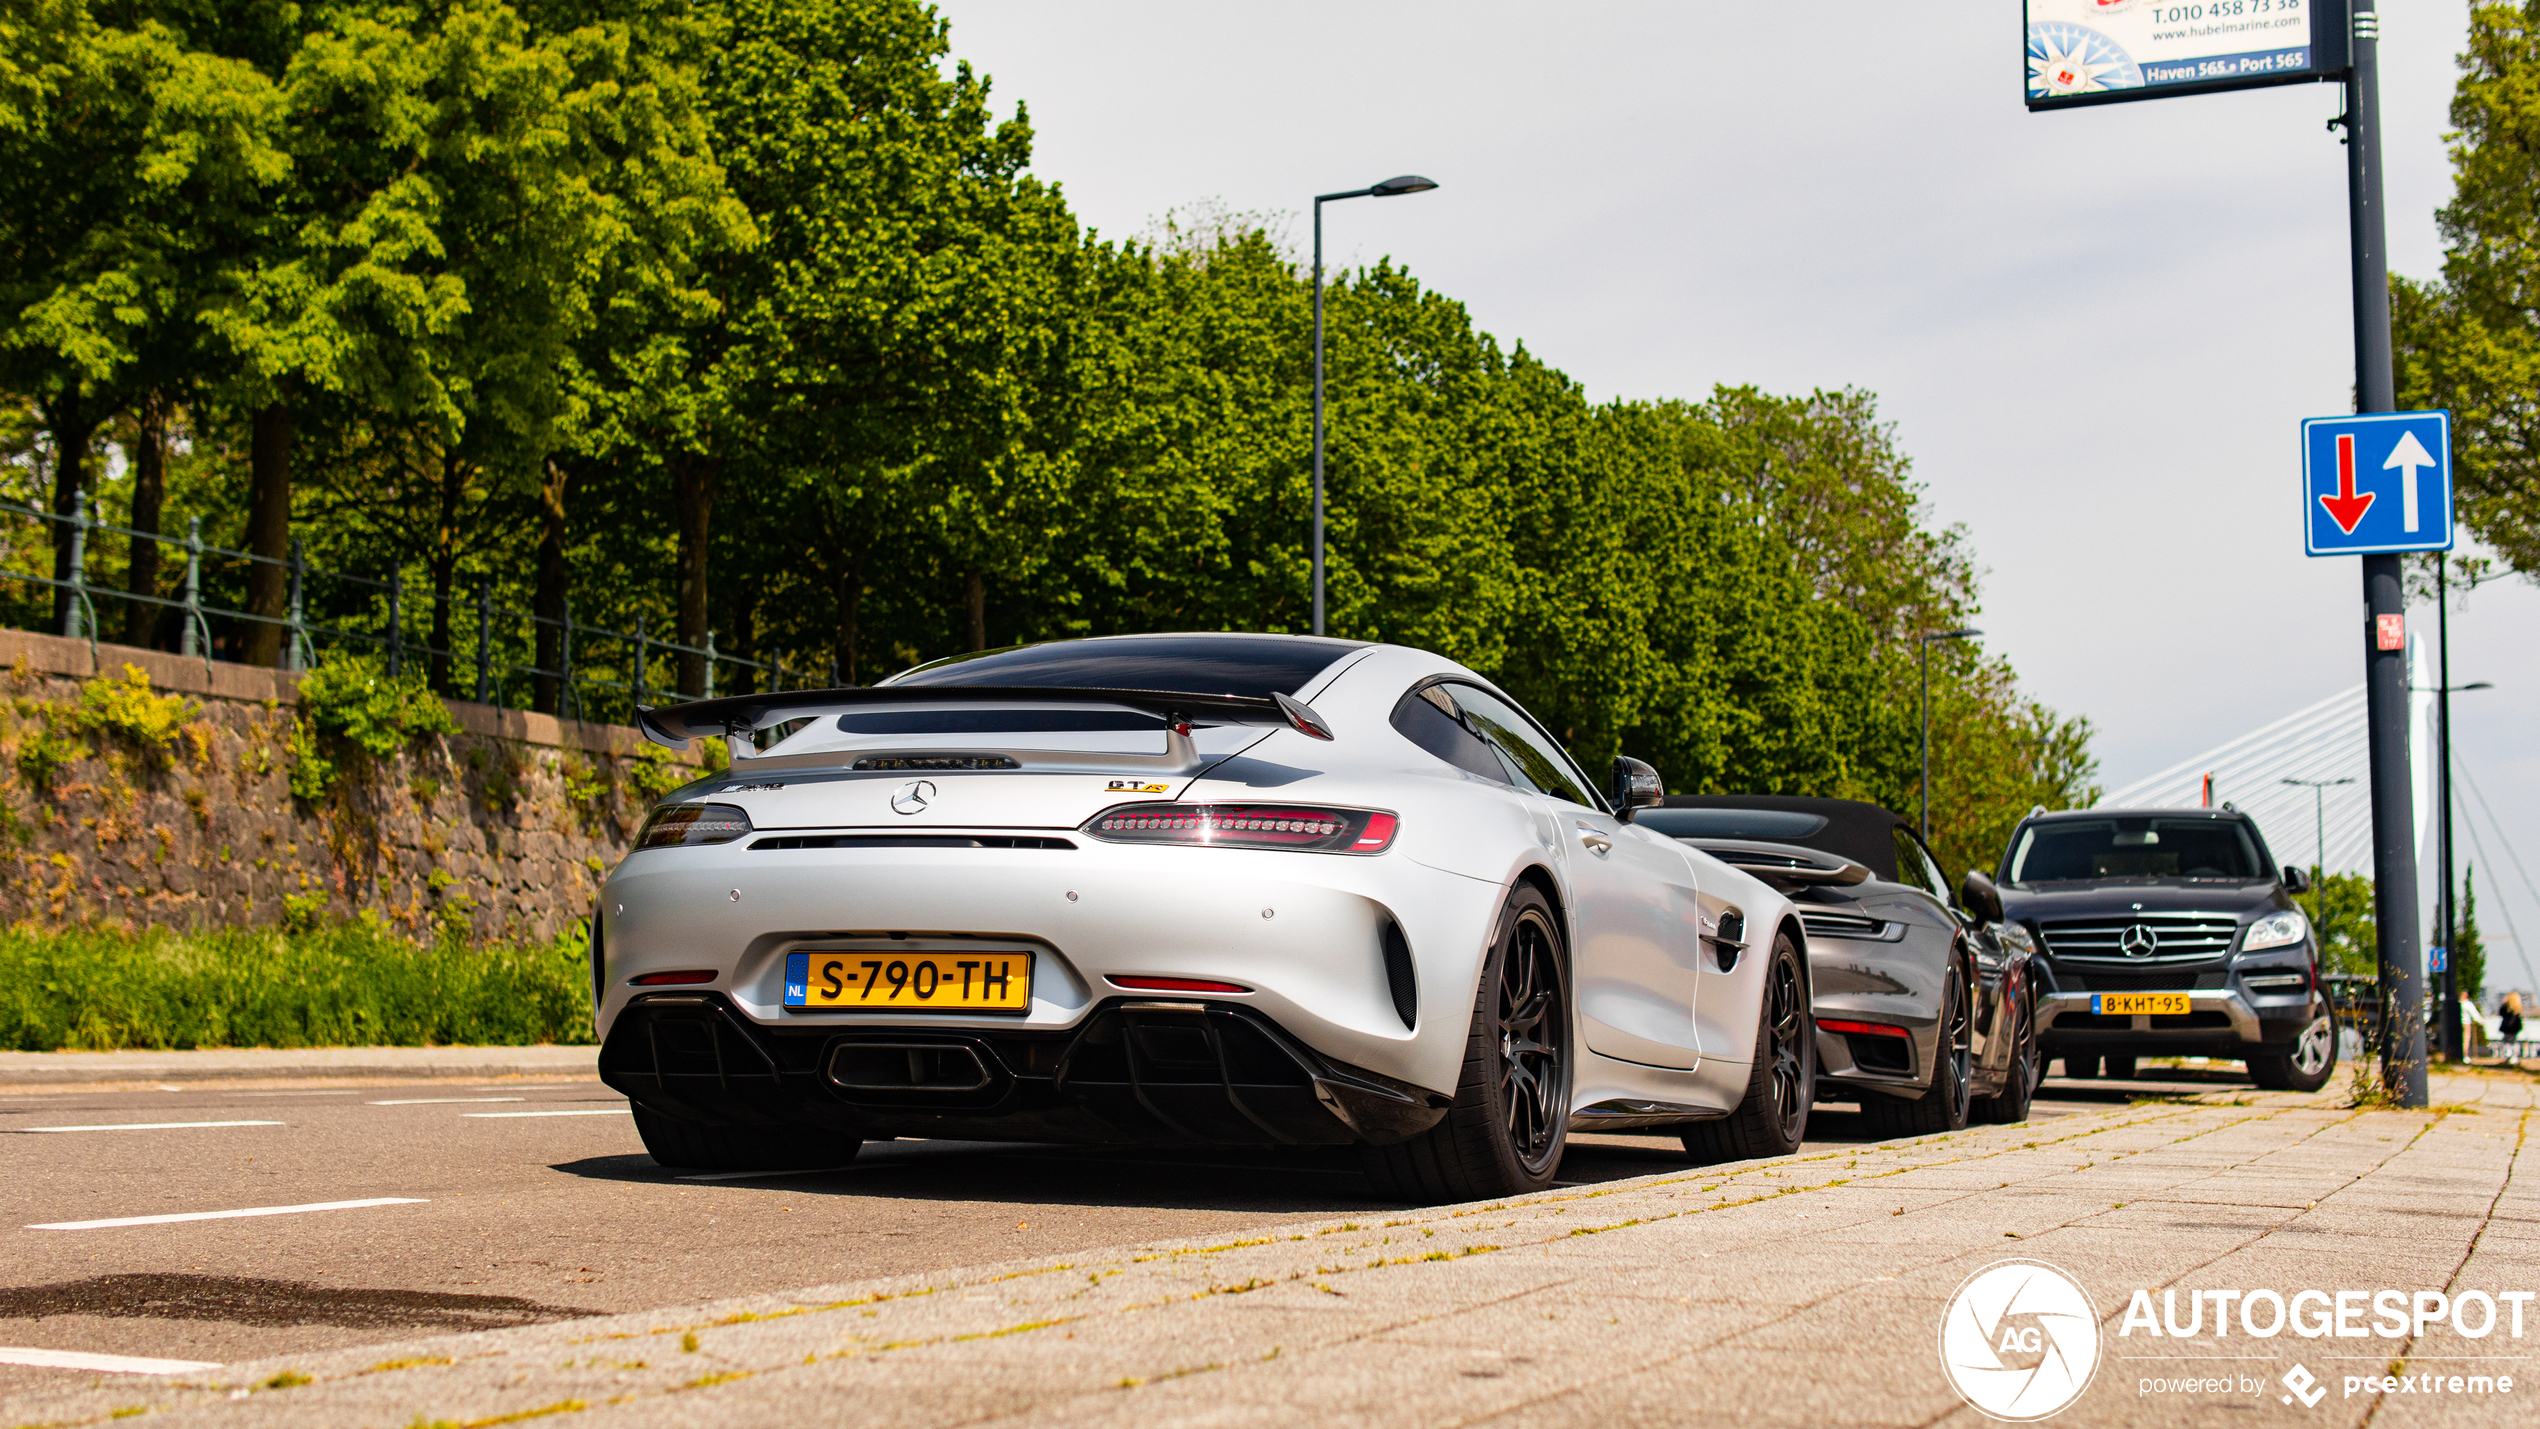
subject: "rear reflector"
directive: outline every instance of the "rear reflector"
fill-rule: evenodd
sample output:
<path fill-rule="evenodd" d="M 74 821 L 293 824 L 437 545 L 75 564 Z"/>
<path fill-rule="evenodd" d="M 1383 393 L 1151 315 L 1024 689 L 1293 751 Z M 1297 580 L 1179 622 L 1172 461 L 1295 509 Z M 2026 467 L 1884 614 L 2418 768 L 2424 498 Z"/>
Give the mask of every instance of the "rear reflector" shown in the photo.
<path fill-rule="evenodd" d="M 1107 979 L 1116 986 L 1127 990 L 1167 992 L 1193 992 L 1243 994 L 1251 992 L 1249 988 L 1234 984 L 1207 980 L 1160 977 L 1115 976 Z"/>
<path fill-rule="evenodd" d="M 639 987 L 701 984 L 714 981 L 719 974 L 713 970 L 681 970 L 646 974 L 630 979 L 630 985 Z"/>
<path fill-rule="evenodd" d="M 1382 811 L 1331 807 L 1240 804 L 1139 803 L 1116 806 L 1099 814 L 1082 826 L 1082 832 L 1102 841 L 1359 854 L 1378 854 L 1388 847 L 1398 828 L 1397 815 Z"/>
<path fill-rule="evenodd" d="M 1904 1037 L 1910 1036 L 1906 1029 L 1894 1025 L 1820 1019 L 1816 1024 L 1820 1030 L 1847 1034 Z"/>

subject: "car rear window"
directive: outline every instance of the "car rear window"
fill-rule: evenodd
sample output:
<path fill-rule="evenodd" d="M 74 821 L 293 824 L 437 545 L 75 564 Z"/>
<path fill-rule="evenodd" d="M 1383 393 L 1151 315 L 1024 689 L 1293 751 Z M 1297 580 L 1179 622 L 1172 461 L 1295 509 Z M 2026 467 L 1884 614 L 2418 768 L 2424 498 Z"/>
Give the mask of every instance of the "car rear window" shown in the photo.
<path fill-rule="evenodd" d="M 2007 869 L 2009 882 L 2018 884 L 2124 878 L 2169 878 L 2247 880 L 2264 877 L 2256 846 L 2241 821 L 2235 818 L 2138 816 L 2040 821 L 2024 826 L 2015 842 Z"/>
<path fill-rule="evenodd" d="M 885 682 L 894 687 L 959 686 L 1125 689 L 1265 698 L 1274 693 L 1294 695 L 1340 658 L 1364 646 L 1357 642 L 1308 637 L 1228 633 L 1190 635 L 1101 637 L 1024 646 L 955 657 L 914 668 Z"/>

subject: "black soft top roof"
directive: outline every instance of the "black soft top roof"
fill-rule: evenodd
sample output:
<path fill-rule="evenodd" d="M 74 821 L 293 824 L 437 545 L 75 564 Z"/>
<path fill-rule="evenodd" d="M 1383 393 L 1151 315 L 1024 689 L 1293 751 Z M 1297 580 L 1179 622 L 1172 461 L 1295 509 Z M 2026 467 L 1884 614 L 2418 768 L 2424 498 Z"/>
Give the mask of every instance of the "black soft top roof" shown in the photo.
<path fill-rule="evenodd" d="M 1757 835 L 1762 841 L 1786 843 L 1834 854 L 1866 867 L 1877 877 L 1892 882 L 1899 881 L 1893 830 L 1910 824 L 1907 820 L 1878 805 L 1852 800 L 1790 796 L 1750 795 L 1668 796 L 1658 801 L 1657 808 L 1759 810 L 1816 815 L 1826 820 L 1824 826 L 1809 834 Z"/>

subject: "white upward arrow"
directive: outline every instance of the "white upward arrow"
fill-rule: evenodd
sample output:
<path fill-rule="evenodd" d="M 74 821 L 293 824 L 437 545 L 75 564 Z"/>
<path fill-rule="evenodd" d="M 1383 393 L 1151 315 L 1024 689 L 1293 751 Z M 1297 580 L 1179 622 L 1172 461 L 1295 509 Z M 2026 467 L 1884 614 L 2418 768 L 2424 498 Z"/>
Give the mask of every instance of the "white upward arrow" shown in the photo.
<path fill-rule="evenodd" d="M 2403 469 L 2402 497 L 2403 527 L 2406 532 L 2417 532 L 2420 526 L 2418 469 L 2438 465 L 2411 431 L 2403 429 L 2400 439 L 2384 465 L 2384 469 Z"/>

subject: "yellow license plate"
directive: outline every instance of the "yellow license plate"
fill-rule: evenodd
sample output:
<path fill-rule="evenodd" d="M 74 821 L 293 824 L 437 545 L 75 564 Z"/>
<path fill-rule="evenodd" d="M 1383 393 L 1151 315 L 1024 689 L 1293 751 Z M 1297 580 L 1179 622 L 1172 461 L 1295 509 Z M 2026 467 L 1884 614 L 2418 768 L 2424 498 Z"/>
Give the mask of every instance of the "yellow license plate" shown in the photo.
<path fill-rule="evenodd" d="M 2094 994 L 2091 999 L 2091 1010 L 2094 1014 L 2111 1015 L 2163 1015 L 2184 1014 L 2190 1012 L 2190 996 L 2183 992 L 2151 992 L 2123 994 Z"/>
<path fill-rule="evenodd" d="M 799 952 L 788 954 L 783 1001 L 787 1008 L 907 1012 L 1029 1012 L 1031 955 L 1021 952 L 875 954 L 860 952 Z"/>

